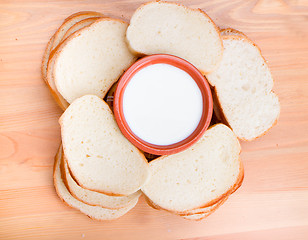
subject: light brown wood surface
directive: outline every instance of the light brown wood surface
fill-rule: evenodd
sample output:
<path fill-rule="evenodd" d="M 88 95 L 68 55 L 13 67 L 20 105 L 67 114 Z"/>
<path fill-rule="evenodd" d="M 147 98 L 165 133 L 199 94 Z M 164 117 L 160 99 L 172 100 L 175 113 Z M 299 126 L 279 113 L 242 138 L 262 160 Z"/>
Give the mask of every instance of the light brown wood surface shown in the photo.
<path fill-rule="evenodd" d="M 60 141 L 60 129 L 57 121 L 61 113 L 60 108 L 56 105 L 40 76 L 40 64 L 44 49 L 49 39 L 64 18 L 77 11 L 88 10 L 100 11 L 108 16 L 115 16 L 128 20 L 134 11 L 143 1 L 135 0 L 111 1 L 97 0 L 71 1 L 1 0 L 0 5 L 0 239 L 212 239 L 216 240 L 231 239 L 308 239 L 308 0 L 288 0 L 232 1 L 228 0 L 214 1 L 206 0 L 180 1 L 189 6 L 205 10 L 220 27 L 230 26 L 244 32 L 259 45 L 270 66 L 275 82 L 274 90 L 278 94 L 281 104 L 281 114 L 278 124 L 264 136 L 253 142 L 242 142 L 242 157 L 245 168 L 245 178 L 242 187 L 216 212 L 205 220 L 199 222 L 189 221 L 162 211 L 151 209 L 142 198 L 133 210 L 118 220 L 107 222 L 99 222 L 91 220 L 79 212 L 63 204 L 56 194 L 53 186 L 52 175 L 53 159 Z"/>

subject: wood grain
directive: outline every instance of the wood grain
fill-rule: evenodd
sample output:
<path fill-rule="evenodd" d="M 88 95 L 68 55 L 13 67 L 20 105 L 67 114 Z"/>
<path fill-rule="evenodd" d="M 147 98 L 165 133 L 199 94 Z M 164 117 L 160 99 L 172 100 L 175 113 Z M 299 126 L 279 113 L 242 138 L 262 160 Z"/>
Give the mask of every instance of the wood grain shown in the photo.
<path fill-rule="evenodd" d="M 153 210 L 141 199 L 136 207 L 126 215 L 118 220 L 107 222 L 96 222 L 63 204 L 56 195 L 52 181 L 52 171 L 53 159 L 60 140 L 59 127 L 57 121 L 62 111 L 54 102 L 40 75 L 40 64 L 45 46 L 53 33 L 65 17 L 74 12 L 85 10 L 100 11 L 108 16 L 119 17 L 128 21 L 133 12 L 143 1 L 135 0 L 111 1 L 95 0 L 73 1 L 1 0 L 0 6 L 0 239 L 218 239 L 307 239 L 308 233 L 308 46 L 308 0 L 249 0 L 179 1 L 189 6 L 205 10 L 220 27 L 232 27 L 244 32 L 259 45 L 270 66 L 275 82 L 274 90 L 278 94 L 281 104 L 281 115 L 278 123 L 268 134 L 253 142 L 242 142 L 242 157 L 245 167 L 245 177 L 243 185 L 218 211 L 205 220 L 198 222 L 188 221 L 161 211 Z"/>

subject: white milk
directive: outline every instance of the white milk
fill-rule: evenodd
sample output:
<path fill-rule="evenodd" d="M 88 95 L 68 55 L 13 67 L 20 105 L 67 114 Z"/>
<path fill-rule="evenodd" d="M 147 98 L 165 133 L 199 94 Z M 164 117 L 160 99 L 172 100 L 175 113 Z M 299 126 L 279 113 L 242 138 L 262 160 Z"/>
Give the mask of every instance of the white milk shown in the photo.
<path fill-rule="evenodd" d="M 146 142 L 157 145 L 168 145 L 176 143 L 188 137 L 197 127 L 201 118 L 203 106 L 201 91 L 196 83 L 188 73 L 178 68 L 168 64 L 153 64 L 142 69 L 134 75 L 126 87 L 123 97 L 123 110 L 126 121 L 133 133 Z"/>

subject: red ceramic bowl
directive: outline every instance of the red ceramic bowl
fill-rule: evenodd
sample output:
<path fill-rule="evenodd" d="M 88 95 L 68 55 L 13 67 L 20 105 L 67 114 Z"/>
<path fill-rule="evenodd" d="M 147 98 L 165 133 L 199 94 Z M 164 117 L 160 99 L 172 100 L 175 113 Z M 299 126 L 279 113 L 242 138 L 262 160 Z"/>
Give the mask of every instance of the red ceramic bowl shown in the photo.
<path fill-rule="evenodd" d="M 178 57 L 170 55 L 160 54 L 147 56 L 141 59 L 136 62 L 124 73 L 120 79 L 115 93 L 113 107 L 116 120 L 120 129 L 126 138 L 138 148 L 146 152 L 157 155 L 168 155 L 177 153 L 186 149 L 193 144 L 198 141 L 208 127 L 212 118 L 213 106 L 213 102 L 210 88 L 204 76 L 200 73 L 198 69 L 188 62 Z M 192 134 L 182 141 L 169 145 L 154 145 L 143 140 L 134 134 L 129 127 L 125 119 L 123 111 L 123 96 L 127 85 L 133 76 L 141 69 L 154 64 L 157 64 L 162 63 L 172 65 L 187 72 L 196 82 L 202 94 L 203 108 L 201 119 L 197 127 Z"/>

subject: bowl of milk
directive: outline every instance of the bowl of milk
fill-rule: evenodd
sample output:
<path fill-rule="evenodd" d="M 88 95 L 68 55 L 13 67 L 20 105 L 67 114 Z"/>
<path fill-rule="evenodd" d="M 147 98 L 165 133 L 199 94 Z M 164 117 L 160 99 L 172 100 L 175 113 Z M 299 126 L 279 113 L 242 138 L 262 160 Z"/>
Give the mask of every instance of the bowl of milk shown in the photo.
<path fill-rule="evenodd" d="M 119 127 L 126 138 L 137 147 L 145 152 L 157 155 L 167 155 L 176 153 L 184 150 L 193 144 L 198 141 L 208 127 L 212 118 L 213 106 L 213 102 L 210 88 L 207 81 L 197 68 L 185 60 L 172 55 L 162 54 L 155 54 L 140 59 L 136 62 L 123 74 L 118 83 L 115 93 L 113 107 L 116 120 Z"/>

